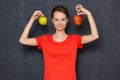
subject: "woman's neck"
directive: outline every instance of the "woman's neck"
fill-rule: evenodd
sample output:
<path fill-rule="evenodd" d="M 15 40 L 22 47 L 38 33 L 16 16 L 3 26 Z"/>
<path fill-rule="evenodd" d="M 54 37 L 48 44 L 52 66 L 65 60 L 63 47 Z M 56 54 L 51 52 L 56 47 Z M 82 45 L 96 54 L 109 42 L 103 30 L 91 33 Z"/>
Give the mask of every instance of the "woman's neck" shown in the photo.
<path fill-rule="evenodd" d="M 63 31 L 55 31 L 57 32 L 53 34 L 53 39 L 58 42 L 64 41 L 68 36 L 66 32 L 65 34 L 65 31 L 61 32 Z"/>
<path fill-rule="evenodd" d="M 60 38 L 63 37 L 68 36 L 68 34 L 64 31 L 56 31 L 53 35 Z"/>

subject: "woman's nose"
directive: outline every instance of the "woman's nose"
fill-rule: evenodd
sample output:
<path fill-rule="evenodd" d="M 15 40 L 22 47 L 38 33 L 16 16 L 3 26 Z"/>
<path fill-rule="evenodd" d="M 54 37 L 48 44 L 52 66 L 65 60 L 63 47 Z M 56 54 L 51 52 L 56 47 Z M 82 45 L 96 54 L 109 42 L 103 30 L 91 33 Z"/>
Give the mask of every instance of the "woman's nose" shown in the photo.
<path fill-rule="evenodd" d="M 62 23 L 61 19 L 59 22 L 58 20 L 58 24 L 62 24 Z"/>

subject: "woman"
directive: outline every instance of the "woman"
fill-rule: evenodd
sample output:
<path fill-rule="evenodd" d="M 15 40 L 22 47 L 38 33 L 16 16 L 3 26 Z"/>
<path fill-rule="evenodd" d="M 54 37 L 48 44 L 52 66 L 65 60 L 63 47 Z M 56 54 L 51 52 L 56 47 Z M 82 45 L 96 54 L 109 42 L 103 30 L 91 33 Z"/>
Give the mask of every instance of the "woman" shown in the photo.
<path fill-rule="evenodd" d="M 57 31 L 53 34 L 47 34 L 39 37 L 33 38 L 28 38 L 28 35 L 32 25 L 34 21 L 35 20 L 40 16 L 44 16 L 44 14 L 40 11 L 39 10 L 34 12 L 30 20 L 26 26 L 19 40 L 21 44 L 32 46 L 38 46 L 39 49 L 42 49 L 43 53 L 44 61 L 44 80 L 76 80 L 76 73 L 75 66 L 76 62 L 77 48 L 82 48 L 84 43 L 85 44 L 91 42 L 99 38 L 98 33 L 96 25 L 93 17 L 90 11 L 84 8 L 82 5 L 78 4 L 77 6 L 76 4 L 77 15 L 83 14 L 87 15 L 90 26 L 91 32 L 91 34 L 82 36 L 74 34 L 72 34 L 68 35 L 65 31 L 66 26 L 69 21 L 68 15 L 68 11 L 67 8 L 61 5 L 59 5 L 53 8 L 51 15 L 52 17 L 52 22 L 56 30 Z"/>

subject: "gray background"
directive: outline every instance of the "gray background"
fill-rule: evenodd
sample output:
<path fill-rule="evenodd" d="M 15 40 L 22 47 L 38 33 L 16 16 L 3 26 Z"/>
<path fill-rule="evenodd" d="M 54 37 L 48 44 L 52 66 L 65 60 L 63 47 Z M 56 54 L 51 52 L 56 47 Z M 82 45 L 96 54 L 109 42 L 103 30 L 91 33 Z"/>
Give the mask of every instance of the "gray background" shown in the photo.
<path fill-rule="evenodd" d="M 119 48 L 120 42 L 119 44 L 120 38 L 119 36 L 120 32 L 120 8 L 119 10 L 120 1 L 118 0 L 0 0 L 0 52 L 0 80 L 43 80 L 43 58 L 42 51 L 40 51 L 35 47 L 24 46 L 19 43 L 18 41 L 21 34 L 25 26 L 29 20 L 34 10 L 42 10 L 42 11 L 48 18 L 48 25 L 44 27 L 42 27 L 38 24 L 37 20 L 35 21 L 31 30 L 30 33 L 29 37 L 35 37 L 43 35 L 49 33 L 54 33 L 54 30 L 55 31 L 51 22 L 51 9 L 56 5 L 61 4 L 67 7 L 70 13 L 69 12 L 70 18 L 70 23 L 68 24 L 67 31 L 68 34 L 74 33 L 79 35 L 89 34 L 90 32 L 89 28 L 89 24 L 86 16 L 82 16 L 84 17 L 84 24 L 78 27 L 73 25 L 72 19 L 73 15 L 77 14 L 76 13 L 75 8 L 74 10 L 75 5 L 79 3 L 83 5 L 83 6 L 91 11 L 95 19 L 99 31 L 100 37 L 98 40 L 88 44 L 86 44 L 82 50 L 78 50 L 77 63 L 77 80 L 120 80 L 120 46 Z"/>

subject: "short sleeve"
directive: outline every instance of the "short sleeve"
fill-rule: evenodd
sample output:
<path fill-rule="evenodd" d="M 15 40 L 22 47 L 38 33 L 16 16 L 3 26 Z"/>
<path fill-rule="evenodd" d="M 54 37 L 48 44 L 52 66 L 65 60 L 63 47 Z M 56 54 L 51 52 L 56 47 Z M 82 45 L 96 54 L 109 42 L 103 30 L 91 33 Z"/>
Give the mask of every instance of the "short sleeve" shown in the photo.
<path fill-rule="evenodd" d="M 78 35 L 75 37 L 77 38 L 77 42 L 78 48 L 83 48 L 83 44 L 81 44 L 82 40 L 82 36 Z"/>
<path fill-rule="evenodd" d="M 39 51 L 42 47 L 41 48 L 42 37 L 36 37 L 35 39 L 38 45 L 38 46 Z"/>

